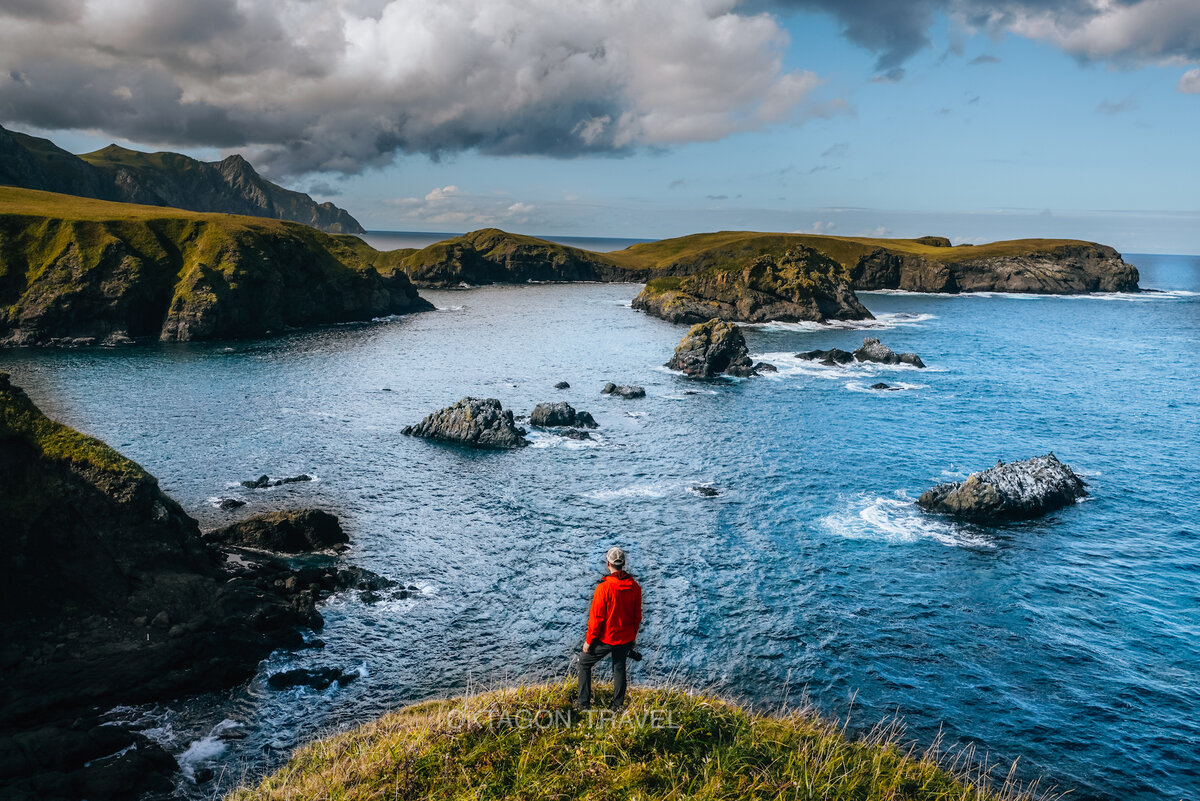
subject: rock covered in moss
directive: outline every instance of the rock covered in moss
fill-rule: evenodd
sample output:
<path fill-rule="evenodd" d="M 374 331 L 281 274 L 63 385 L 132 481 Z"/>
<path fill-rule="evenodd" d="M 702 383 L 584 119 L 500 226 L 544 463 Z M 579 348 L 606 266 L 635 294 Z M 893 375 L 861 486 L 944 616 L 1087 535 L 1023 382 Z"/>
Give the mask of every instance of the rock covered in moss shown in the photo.
<path fill-rule="evenodd" d="M 513 449 L 528 445 L 524 429 L 516 426 L 512 412 L 503 408 L 499 400 L 467 397 L 451 406 L 428 415 L 419 424 L 402 428 L 402 434 L 437 440 L 458 443 L 481 449 Z"/>
<path fill-rule="evenodd" d="M 203 538 L 209 542 L 254 548 L 282 553 L 305 553 L 323 550 L 345 550 L 349 539 L 336 516 L 320 509 L 303 509 L 259 514 L 234 524 L 206 533 Z"/>
<path fill-rule="evenodd" d="M 940 484 L 922 493 L 916 503 L 925 510 L 944 513 L 967 520 L 982 522 L 998 522 L 1038 517 L 1056 509 L 1072 504 L 1077 499 L 1087 495 L 1084 482 L 1073 470 L 1051 454 L 1008 464 L 999 461 L 995 467 L 970 475 L 965 481 Z"/>
<path fill-rule="evenodd" d="M 713 319 L 692 327 L 683 338 L 666 366 L 693 377 L 708 378 L 723 374 L 742 377 L 755 375 L 753 363 L 749 357 L 743 334 L 736 324 Z"/>

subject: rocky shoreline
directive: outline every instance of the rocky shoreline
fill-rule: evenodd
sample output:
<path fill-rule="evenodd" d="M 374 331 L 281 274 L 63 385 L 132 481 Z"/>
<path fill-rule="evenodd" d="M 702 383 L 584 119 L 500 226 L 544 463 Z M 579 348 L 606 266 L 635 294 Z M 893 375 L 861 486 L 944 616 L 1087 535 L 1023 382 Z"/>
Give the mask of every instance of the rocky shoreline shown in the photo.
<path fill-rule="evenodd" d="M 0 526 L 11 565 L 4 583 L 0 609 L 6 637 L 0 649 L 0 791 L 10 799 L 128 798 L 133 791 L 169 791 L 176 765 L 170 755 L 134 732 L 101 723 L 100 714 L 113 704 L 168 699 L 237 684 L 254 674 L 261 659 L 277 648 L 305 648 L 301 629 L 319 630 L 324 622 L 315 604 L 332 593 L 350 590 L 372 592 L 392 586 L 389 580 L 335 563 L 294 568 L 283 559 L 262 552 L 234 560 L 202 538 L 198 524 L 142 468 L 99 441 L 46 418 L 7 374 L 0 373 Z M 345 537 L 333 516 L 310 510 L 244 522 L 213 538 L 224 543 L 308 551 L 315 547 L 344 547 Z"/>

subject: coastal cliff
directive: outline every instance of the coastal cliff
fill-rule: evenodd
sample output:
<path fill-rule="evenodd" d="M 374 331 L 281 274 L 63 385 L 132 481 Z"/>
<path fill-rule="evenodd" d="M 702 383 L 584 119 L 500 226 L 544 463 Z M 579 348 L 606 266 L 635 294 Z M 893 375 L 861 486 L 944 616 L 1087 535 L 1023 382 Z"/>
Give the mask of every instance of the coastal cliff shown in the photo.
<path fill-rule="evenodd" d="M 362 320 L 431 309 L 401 270 L 386 264 L 376 267 L 379 254 L 354 237 L 334 237 L 293 222 L 121 204 L 21 189 L 0 188 L 0 345 L 87 344 L 146 338 L 181 341 L 211 338 L 255 336 L 285 328 Z"/>
<path fill-rule="evenodd" d="M 126 203 L 171 207 L 201 212 L 226 213 L 290 220 L 333 233 L 364 233 L 364 229 L 349 213 L 331 203 L 318 203 L 305 193 L 288 190 L 265 179 L 240 155 L 232 155 L 219 162 L 203 162 L 175 152 L 145 153 L 113 145 L 78 157 L 47 140 L 0 128 L 0 184 Z"/>
<path fill-rule="evenodd" d="M 694 275 L 652 278 L 633 302 L 633 307 L 672 322 L 694 324 L 713 319 L 741 322 L 855 320 L 872 318 L 871 314 L 859 301 L 850 287 L 848 274 L 840 265 L 811 248 L 799 246 L 789 249 L 777 257 L 770 253 L 760 254 L 743 267 L 736 264 L 709 267 Z"/>
<path fill-rule="evenodd" d="M 0 543 L 7 558 L 0 596 L 0 670 L 0 795 L 7 799 L 122 799 L 172 788 L 176 760 L 138 732 L 106 723 L 99 713 L 114 705 L 164 700 L 229 686 L 253 676 L 261 660 L 276 649 L 306 647 L 300 628 L 320 629 L 323 620 L 314 603 L 335 591 L 388 585 L 386 580 L 355 568 L 339 569 L 333 558 L 295 570 L 267 553 L 236 562 L 203 541 L 197 522 L 159 488 L 155 477 L 102 442 L 48 418 L 4 372 L 0 375 Z M 271 544 L 298 526 L 337 518 L 311 510 L 258 519 L 256 530 L 284 522 L 284 531 L 261 534 Z M 339 530 L 326 538 L 345 539 Z"/>

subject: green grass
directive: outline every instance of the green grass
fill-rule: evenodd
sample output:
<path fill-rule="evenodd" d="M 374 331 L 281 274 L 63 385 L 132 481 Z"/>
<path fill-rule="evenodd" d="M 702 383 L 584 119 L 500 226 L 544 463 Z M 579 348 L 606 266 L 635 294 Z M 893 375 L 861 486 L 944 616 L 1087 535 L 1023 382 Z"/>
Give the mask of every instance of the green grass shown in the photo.
<path fill-rule="evenodd" d="M 995 788 L 979 768 L 967 769 L 971 755 L 961 755 L 957 763 L 901 746 L 897 727 L 880 727 L 863 739 L 848 738 L 842 729 L 807 712 L 760 715 L 715 697 L 670 689 L 634 689 L 621 723 L 604 725 L 576 716 L 566 724 L 575 691 L 569 683 L 515 688 L 403 708 L 357 729 L 316 741 L 298 751 L 284 767 L 255 786 L 240 788 L 227 801 L 379 801 L 395 799 L 820 799 L 831 801 L 981 801 L 1035 797 L 1008 779 Z M 598 701 L 606 701 L 607 688 L 601 688 Z"/>
<path fill-rule="evenodd" d="M 12 438 L 24 440 L 48 458 L 68 462 L 85 469 L 92 468 L 117 475 L 133 478 L 147 478 L 148 474 L 136 463 L 124 457 L 105 443 L 46 417 L 20 388 L 10 385 L 8 373 L 0 373 L 0 438 Z"/>

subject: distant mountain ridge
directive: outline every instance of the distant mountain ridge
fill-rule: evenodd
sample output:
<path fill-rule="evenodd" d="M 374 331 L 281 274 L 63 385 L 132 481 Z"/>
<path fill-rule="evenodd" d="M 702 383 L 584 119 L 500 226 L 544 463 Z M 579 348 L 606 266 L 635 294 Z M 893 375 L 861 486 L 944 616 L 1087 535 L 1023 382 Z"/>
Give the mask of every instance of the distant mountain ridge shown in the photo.
<path fill-rule="evenodd" d="M 144 153 L 113 145 L 88 154 L 74 155 L 47 140 L 0 128 L 0 184 L 111 201 L 178 208 L 192 211 L 240 214 L 299 222 L 330 233 L 365 233 L 361 224 L 347 212 L 328 202 L 318 203 L 307 194 L 286 189 L 262 178 L 242 156 L 236 154 L 218 162 L 205 162 L 172 152 Z"/>

